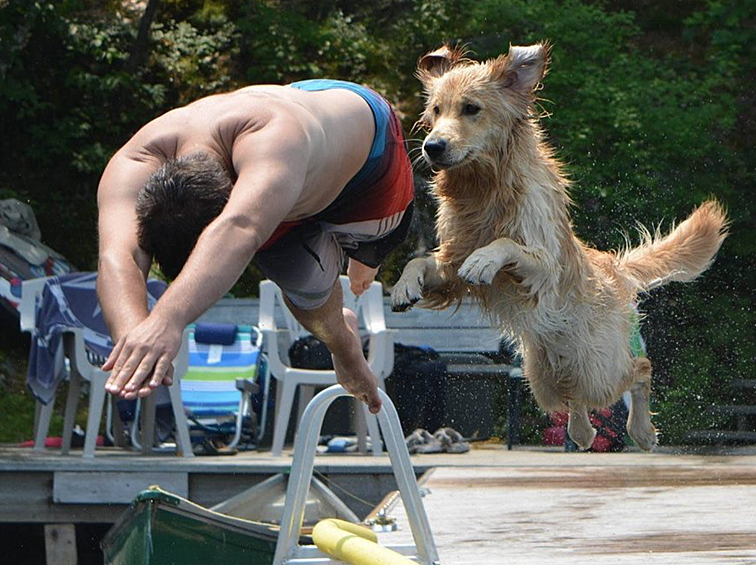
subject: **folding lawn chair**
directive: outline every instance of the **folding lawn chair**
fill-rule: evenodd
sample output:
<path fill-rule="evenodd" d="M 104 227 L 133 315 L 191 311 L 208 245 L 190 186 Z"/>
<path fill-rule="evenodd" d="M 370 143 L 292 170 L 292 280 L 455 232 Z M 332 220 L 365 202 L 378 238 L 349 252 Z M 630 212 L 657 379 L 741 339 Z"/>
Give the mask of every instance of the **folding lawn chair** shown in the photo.
<path fill-rule="evenodd" d="M 252 396 L 260 391 L 262 360 L 261 350 L 262 334 L 255 326 L 212 323 L 199 323 L 189 327 L 189 364 L 186 374 L 180 381 L 183 402 L 190 424 L 192 438 L 212 451 L 215 446 L 214 440 L 220 439 L 228 450 L 235 450 L 243 434 L 257 444 L 260 438 L 256 417 L 252 407 Z"/>

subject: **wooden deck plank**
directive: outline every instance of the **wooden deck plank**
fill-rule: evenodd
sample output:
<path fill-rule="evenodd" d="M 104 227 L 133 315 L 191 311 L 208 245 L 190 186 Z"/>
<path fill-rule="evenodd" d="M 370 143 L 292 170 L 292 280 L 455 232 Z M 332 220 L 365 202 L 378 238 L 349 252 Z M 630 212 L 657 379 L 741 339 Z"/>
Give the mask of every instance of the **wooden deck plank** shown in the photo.
<path fill-rule="evenodd" d="M 185 498 L 189 496 L 188 479 L 188 474 L 176 472 L 155 472 L 134 474 L 129 472 L 73 471 L 63 471 L 54 473 L 53 482 L 53 502 L 67 504 L 129 504 L 137 494 L 155 484 L 160 485 L 164 490 Z"/>
<path fill-rule="evenodd" d="M 64 457 L 56 448 L 38 454 L 29 448 L 0 447 L 0 523 L 107 523 L 115 521 L 139 491 L 154 483 L 206 507 L 216 504 L 277 473 L 289 471 L 292 460 L 290 453 L 278 458 L 271 457 L 269 452 L 242 452 L 232 457 L 198 457 L 187 459 L 168 453 L 144 455 L 139 452 L 113 448 L 98 449 L 96 458 L 83 459 L 79 449 Z M 336 455 L 322 455 L 315 460 L 319 476 L 326 475 L 329 481 L 375 505 L 386 493 L 396 488 L 388 457 L 376 458 L 354 454 Z M 355 498 L 346 501 L 360 515 L 365 515 L 371 508 Z"/>
<path fill-rule="evenodd" d="M 747 466 L 723 464 L 703 465 L 667 465 L 531 467 L 435 468 L 426 485 L 432 493 L 423 498 L 443 565 L 525 565 L 549 563 L 567 565 L 609 561 L 614 565 L 676 564 L 756 564 L 756 469 Z M 391 513 L 399 520 L 401 532 L 381 535 L 383 543 L 408 543 L 412 541 L 401 501 Z"/>

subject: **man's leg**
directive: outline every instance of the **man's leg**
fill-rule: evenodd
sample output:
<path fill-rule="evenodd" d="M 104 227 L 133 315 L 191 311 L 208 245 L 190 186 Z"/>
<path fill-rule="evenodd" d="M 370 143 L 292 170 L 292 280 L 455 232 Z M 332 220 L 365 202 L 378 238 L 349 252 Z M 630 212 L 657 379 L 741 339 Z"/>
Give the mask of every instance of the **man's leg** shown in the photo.
<path fill-rule="evenodd" d="M 308 310 L 299 309 L 286 299 L 287 305 L 297 320 L 311 333 L 325 344 L 331 353 L 338 382 L 349 392 L 367 404 L 371 413 L 377 414 L 381 407 L 381 401 L 377 391 L 377 378 L 370 369 L 364 357 L 358 331 L 358 321 L 355 313 L 343 307 L 341 283 L 337 280 L 327 301 L 320 307 Z"/>

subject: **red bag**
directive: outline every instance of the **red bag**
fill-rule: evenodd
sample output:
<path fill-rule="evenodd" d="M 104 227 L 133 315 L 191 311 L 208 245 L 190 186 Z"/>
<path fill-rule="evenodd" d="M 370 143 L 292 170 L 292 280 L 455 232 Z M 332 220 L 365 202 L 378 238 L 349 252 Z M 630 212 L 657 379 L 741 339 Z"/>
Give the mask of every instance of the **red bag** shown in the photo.
<path fill-rule="evenodd" d="M 597 433 L 593 443 L 589 451 L 600 452 L 615 452 L 622 451 L 626 445 L 625 434 L 625 428 L 628 412 L 625 403 L 621 400 L 610 407 L 589 413 L 589 418 Z M 559 446 L 565 444 L 566 430 L 569 417 L 567 413 L 552 413 L 551 418 L 553 425 L 545 429 L 543 435 L 543 441 L 545 445 Z"/>

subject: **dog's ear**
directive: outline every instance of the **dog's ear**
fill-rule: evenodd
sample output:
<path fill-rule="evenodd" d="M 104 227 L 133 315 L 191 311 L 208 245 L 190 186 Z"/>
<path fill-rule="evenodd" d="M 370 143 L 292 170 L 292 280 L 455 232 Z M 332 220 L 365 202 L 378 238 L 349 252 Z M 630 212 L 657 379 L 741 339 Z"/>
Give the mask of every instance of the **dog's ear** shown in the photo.
<path fill-rule="evenodd" d="M 547 72 L 550 59 L 551 46 L 546 41 L 529 46 L 510 46 L 509 54 L 497 58 L 491 64 L 492 73 L 495 79 L 501 82 L 503 87 L 523 95 L 531 95 Z"/>
<path fill-rule="evenodd" d="M 458 64 L 465 58 L 466 52 L 463 48 L 457 47 L 452 47 L 445 43 L 443 46 L 422 56 L 418 61 L 416 75 L 421 82 L 426 86 L 433 80 L 439 77 Z"/>

